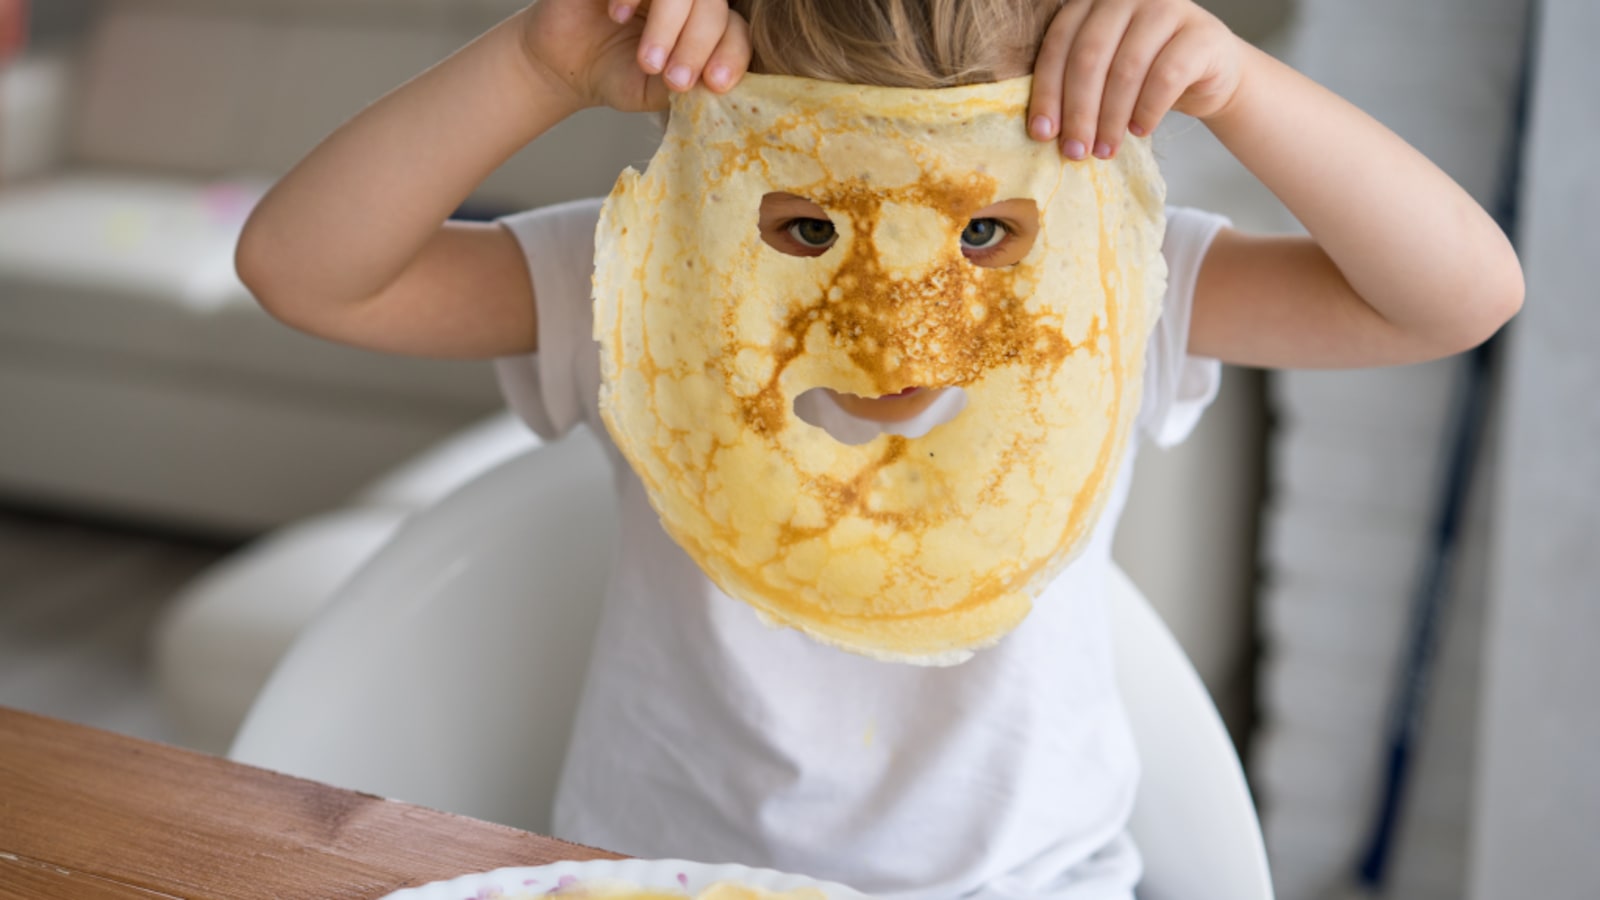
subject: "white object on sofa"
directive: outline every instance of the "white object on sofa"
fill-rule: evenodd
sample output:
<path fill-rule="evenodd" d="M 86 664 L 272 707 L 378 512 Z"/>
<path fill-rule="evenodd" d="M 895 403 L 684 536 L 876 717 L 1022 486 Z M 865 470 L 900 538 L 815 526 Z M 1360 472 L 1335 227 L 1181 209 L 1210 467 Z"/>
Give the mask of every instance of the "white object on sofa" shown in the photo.
<path fill-rule="evenodd" d="M 281 658 L 308 623 L 313 621 L 343 582 L 385 544 L 409 515 L 434 503 L 493 466 L 539 445 L 537 437 L 507 413 L 488 419 L 452 437 L 368 486 L 345 507 L 313 516 L 278 529 L 215 564 L 185 586 L 170 602 L 152 632 L 152 659 L 157 696 L 178 741 L 187 747 L 219 754 L 226 750 L 250 705 Z"/>
<path fill-rule="evenodd" d="M 229 754 L 243 762 L 548 833 L 547 817 L 593 639 L 615 528 L 609 467 L 594 437 L 581 428 L 565 439 L 506 461 L 405 523 L 395 538 L 350 580 L 292 648 L 254 705 Z M 1116 573 L 1110 599 L 1120 685 L 1143 760 L 1143 783 L 1130 828 L 1146 860 L 1141 897 L 1195 900 L 1270 900 L 1272 893 L 1259 829 L 1237 756 L 1205 689 L 1170 633 L 1127 578 Z"/>
<path fill-rule="evenodd" d="M 108 0 L 98 4 L 84 45 L 26 60 L 0 81 L 0 147 L 13 155 L 0 169 L 0 309 L 0 496 L 232 534 L 253 534 L 330 508 L 382 471 L 499 408 L 492 374 L 485 363 L 410 359 L 344 348 L 296 333 L 263 313 L 234 275 L 232 256 L 241 224 L 258 195 L 324 135 L 377 96 L 421 71 L 521 4 L 520 0 Z M 623 166 L 649 158 L 656 126 L 645 118 L 591 110 L 558 127 L 491 176 L 472 200 L 476 206 L 506 211 L 606 192 Z"/>
<path fill-rule="evenodd" d="M 0 65 L 0 186 L 45 169 L 61 156 L 60 142 L 64 134 L 69 97 L 68 61 L 60 53 L 32 53 Z"/>

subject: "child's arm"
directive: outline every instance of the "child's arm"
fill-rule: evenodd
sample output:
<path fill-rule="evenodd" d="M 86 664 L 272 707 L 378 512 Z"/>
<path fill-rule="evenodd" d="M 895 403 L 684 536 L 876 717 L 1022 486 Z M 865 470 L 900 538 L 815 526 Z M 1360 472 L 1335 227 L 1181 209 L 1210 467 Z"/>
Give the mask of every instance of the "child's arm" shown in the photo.
<path fill-rule="evenodd" d="M 671 84 L 676 90 L 691 87 L 703 69 L 712 89 L 725 90 L 741 77 L 750 57 L 744 25 L 723 0 L 657 0 L 646 17 L 634 17 L 625 0 L 540 0 L 445 60 L 393 91 L 341 126 L 274 186 L 249 218 L 235 255 L 240 276 L 267 310 L 292 326 L 331 339 L 379 350 L 437 356 L 484 357 L 536 350 L 537 325 L 531 285 L 520 248 L 502 226 L 445 221 L 483 179 L 527 143 L 578 109 L 603 104 L 626 110 L 664 109 L 667 89 L 656 73 L 688 76 Z"/>
<path fill-rule="evenodd" d="M 1067 156 L 1112 156 L 1126 133 L 1149 134 L 1169 108 L 1202 120 L 1241 162 L 1266 184 L 1305 227 L 1311 237 L 1254 237 L 1224 230 L 1205 259 L 1196 290 L 1190 341 L 1191 352 L 1248 365 L 1297 368 L 1383 365 L 1416 362 L 1464 350 L 1486 339 L 1519 309 L 1524 291 L 1520 266 L 1506 236 L 1475 201 L 1420 153 L 1357 108 L 1238 38 L 1189 0 L 1069 0 L 1053 22 L 1039 56 L 1029 128 L 1037 138 L 1059 138 Z"/>

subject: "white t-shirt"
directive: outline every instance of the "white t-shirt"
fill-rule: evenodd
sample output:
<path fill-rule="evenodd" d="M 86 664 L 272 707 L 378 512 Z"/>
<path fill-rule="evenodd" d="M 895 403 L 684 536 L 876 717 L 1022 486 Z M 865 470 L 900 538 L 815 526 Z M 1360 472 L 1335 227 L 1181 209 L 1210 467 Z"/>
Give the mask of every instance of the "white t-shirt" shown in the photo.
<path fill-rule="evenodd" d="M 1138 779 L 1138 761 L 1115 684 L 1102 592 L 1115 525 L 1125 500 L 1133 446 L 1087 547 L 1048 587 L 1019 628 L 959 667 L 927 668 L 875 662 L 760 623 L 753 609 L 722 594 L 663 531 L 640 482 L 609 440 L 598 413 L 599 363 L 591 327 L 590 281 L 598 200 L 527 212 L 504 220 L 525 250 L 537 299 L 541 352 L 496 362 L 510 404 L 539 435 L 552 439 L 582 421 L 600 437 L 615 465 L 620 509 L 619 548 L 553 817 L 559 837 L 642 857 L 744 863 L 835 880 L 887 900 L 941 900 L 958 897 L 1128 900 L 1141 869 L 1125 830 Z M 1165 446 L 1183 439 L 1217 389 L 1221 366 L 1185 354 L 1191 298 L 1199 263 L 1223 219 L 1193 210 L 1171 209 L 1163 250 L 1171 272 L 1164 311 L 1150 340 L 1139 432 Z M 817 397 L 809 413 L 820 425 L 869 437 L 874 424 L 851 418 L 832 402 Z M 923 428 L 960 408 L 953 392 L 900 430 Z"/>

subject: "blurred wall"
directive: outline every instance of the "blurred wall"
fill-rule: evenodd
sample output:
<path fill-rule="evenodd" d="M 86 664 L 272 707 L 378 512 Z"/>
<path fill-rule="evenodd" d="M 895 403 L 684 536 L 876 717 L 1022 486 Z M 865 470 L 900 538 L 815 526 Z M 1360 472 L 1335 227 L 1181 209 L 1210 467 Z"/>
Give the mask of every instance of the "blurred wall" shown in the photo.
<path fill-rule="evenodd" d="M 1349 881 L 1372 836 L 1386 765 L 1385 726 L 1395 686 L 1410 656 L 1407 636 L 1441 501 L 1442 472 L 1461 360 L 1447 359 L 1420 365 L 1355 371 L 1273 372 L 1269 394 L 1274 421 L 1262 546 L 1262 656 L 1253 772 L 1279 900 L 1318 900 Z M 1526 0 L 1299 0 L 1286 56 L 1295 66 L 1378 118 L 1427 155 L 1491 210 L 1498 206 L 1516 141 L 1514 106 L 1522 61 Z M 1472 499 L 1456 566 L 1455 590 L 1444 618 L 1397 829 L 1390 834 L 1387 896 L 1419 900 L 1460 900 L 1469 867 L 1482 636 L 1485 626 L 1485 564 L 1495 513 L 1480 490 Z M 1480 457 L 1479 481 L 1493 473 L 1492 453 Z M 1532 890 L 1499 896 L 1546 896 Z"/>
<path fill-rule="evenodd" d="M 1216 14 L 1230 25 L 1235 31 L 1249 39 L 1256 40 L 1276 33 L 1287 19 L 1289 0 L 1200 0 L 1200 4 Z M 33 7 L 33 32 L 38 39 L 49 39 L 70 34 L 77 29 L 96 0 L 35 0 Z"/>
<path fill-rule="evenodd" d="M 1290 0 L 1199 0 L 1200 4 L 1219 16 L 1241 35 L 1254 41 L 1277 33 L 1287 21 Z M 95 5 L 96 0 L 34 0 L 32 30 L 36 39 L 48 40 L 71 35 L 81 28 L 89 10 Z"/>
<path fill-rule="evenodd" d="M 1270 41 L 1280 33 L 1290 18 L 1293 0 L 1196 0 L 1200 5 L 1219 17 L 1236 33 L 1257 44 Z"/>
<path fill-rule="evenodd" d="M 1600 373 L 1594 342 L 1600 334 L 1600 305 L 1596 304 L 1594 256 L 1600 242 L 1594 211 L 1600 204 L 1600 173 L 1594 164 L 1600 145 L 1600 107 L 1594 96 L 1600 73 L 1593 40 L 1600 31 L 1600 5 L 1591 0 L 1543 0 L 1533 42 L 1533 83 L 1518 231 L 1528 290 L 1525 308 L 1509 337 L 1505 423 L 1501 435 L 1493 561 L 1472 853 L 1470 900 L 1529 896 L 1549 900 L 1589 900 L 1600 893 L 1600 771 L 1600 708 L 1595 699 L 1600 663 L 1593 649 L 1600 630 L 1600 556 L 1595 553 L 1600 526 L 1600 405 L 1594 396 Z"/>
<path fill-rule="evenodd" d="M 83 28 L 95 0 L 34 0 L 32 7 L 31 34 L 36 43 L 48 43 L 75 35 Z"/>

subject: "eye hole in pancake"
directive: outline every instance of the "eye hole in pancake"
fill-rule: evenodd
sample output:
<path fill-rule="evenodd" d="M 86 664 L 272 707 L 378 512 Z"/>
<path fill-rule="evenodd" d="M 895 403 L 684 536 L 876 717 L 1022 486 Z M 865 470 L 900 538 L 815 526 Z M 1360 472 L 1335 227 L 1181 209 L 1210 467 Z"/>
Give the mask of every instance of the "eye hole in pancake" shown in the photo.
<path fill-rule="evenodd" d="M 837 230 L 825 211 L 815 203 L 797 195 L 783 192 L 774 192 L 763 196 L 759 213 L 759 228 L 763 241 L 780 252 L 796 257 L 816 257 L 826 252 L 837 241 Z"/>
<path fill-rule="evenodd" d="M 1037 204 L 1031 199 L 1015 198 L 993 204 L 979 211 L 970 219 L 960 235 L 962 254 L 975 265 L 988 268 L 997 268 L 1015 265 L 1027 256 L 1036 239 L 1039 229 L 1039 216 Z"/>

